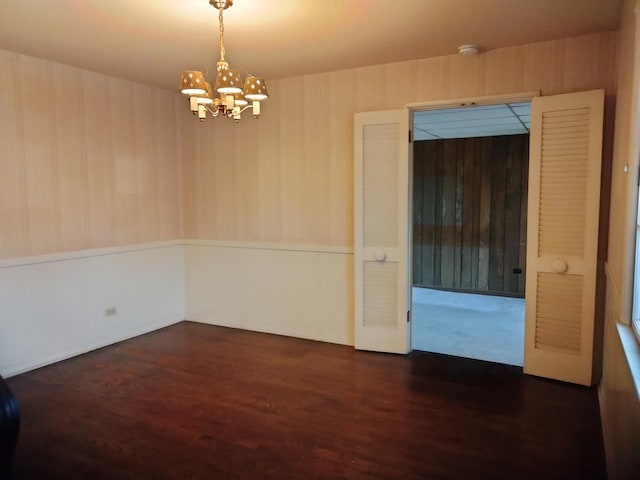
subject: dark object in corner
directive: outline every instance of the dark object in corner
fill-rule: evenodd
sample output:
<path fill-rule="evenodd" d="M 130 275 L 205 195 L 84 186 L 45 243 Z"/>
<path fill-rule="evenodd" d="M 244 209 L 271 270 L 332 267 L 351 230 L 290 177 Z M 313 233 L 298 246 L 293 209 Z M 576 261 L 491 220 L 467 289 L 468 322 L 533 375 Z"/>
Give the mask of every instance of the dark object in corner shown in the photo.
<path fill-rule="evenodd" d="M 18 405 L 11 391 L 0 375 L 0 480 L 8 479 L 10 475 L 11 464 L 18 437 L 20 420 Z"/>

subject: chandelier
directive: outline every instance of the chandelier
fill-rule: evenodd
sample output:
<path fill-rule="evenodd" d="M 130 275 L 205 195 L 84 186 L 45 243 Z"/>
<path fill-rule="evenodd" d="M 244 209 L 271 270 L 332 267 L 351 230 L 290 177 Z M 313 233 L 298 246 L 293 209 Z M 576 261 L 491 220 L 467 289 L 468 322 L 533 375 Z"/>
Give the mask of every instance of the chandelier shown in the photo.
<path fill-rule="evenodd" d="M 260 114 L 260 101 L 269 97 L 264 79 L 248 75 L 243 84 L 239 71 L 230 67 L 225 58 L 223 11 L 233 5 L 233 0 L 209 0 L 209 3 L 219 10 L 219 33 L 220 57 L 217 63 L 217 76 L 214 90 L 201 71 L 183 71 L 180 81 L 180 91 L 189 97 L 190 110 L 203 122 L 208 113 L 215 117 L 222 117 L 233 118 L 237 123 L 241 118 L 241 114 L 251 107 L 254 118 L 258 118 Z"/>

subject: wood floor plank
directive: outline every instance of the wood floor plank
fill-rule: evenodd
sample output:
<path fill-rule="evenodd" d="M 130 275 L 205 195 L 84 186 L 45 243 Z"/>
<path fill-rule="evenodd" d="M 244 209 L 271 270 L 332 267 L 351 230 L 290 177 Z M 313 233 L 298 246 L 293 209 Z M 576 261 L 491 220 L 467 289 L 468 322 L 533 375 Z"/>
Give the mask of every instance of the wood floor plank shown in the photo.
<path fill-rule="evenodd" d="M 14 479 L 502 479 L 604 479 L 605 466 L 596 390 L 523 375 L 520 368 L 419 352 L 407 357 L 356 351 L 348 347 L 187 322 L 182 323 L 7 380 L 21 407 L 21 432 L 14 463 Z"/>

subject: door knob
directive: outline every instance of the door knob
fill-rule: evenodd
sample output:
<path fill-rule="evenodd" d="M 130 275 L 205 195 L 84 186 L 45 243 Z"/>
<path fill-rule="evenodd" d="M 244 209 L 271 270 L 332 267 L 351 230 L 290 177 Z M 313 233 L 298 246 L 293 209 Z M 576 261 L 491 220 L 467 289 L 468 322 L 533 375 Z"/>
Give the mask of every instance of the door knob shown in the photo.
<path fill-rule="evenodd" d="M 553 261 L 552 266 L 552 270 L 556 273 L 565 273 L 568 269 L 568 265 L 566 261 L 559 259 L 557 259 Z"/>
<path fill-rule="evenodd" d="M 383 251 L 377 250 L 379 251 L 375 251 L 374 255 L 374 259 L 379 262 L 382 262 L 386 260 L 386 253 L 383 252 Z"/>

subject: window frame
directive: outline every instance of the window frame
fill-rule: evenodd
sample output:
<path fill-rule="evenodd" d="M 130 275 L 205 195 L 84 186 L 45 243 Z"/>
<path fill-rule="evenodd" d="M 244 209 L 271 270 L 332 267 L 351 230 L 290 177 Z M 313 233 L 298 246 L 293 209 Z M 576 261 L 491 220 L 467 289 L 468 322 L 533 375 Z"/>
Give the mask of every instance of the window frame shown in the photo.
<path fill-rule="evenodd" d="M 635 220 L 636 218 L 635 239 L 634 274 L 633 278 L 632 294 L 631 327 L 635 334 L 637 340 L 640 342 L 640 186 L 636 186 L 636 197 L 637 199 Z"/>

